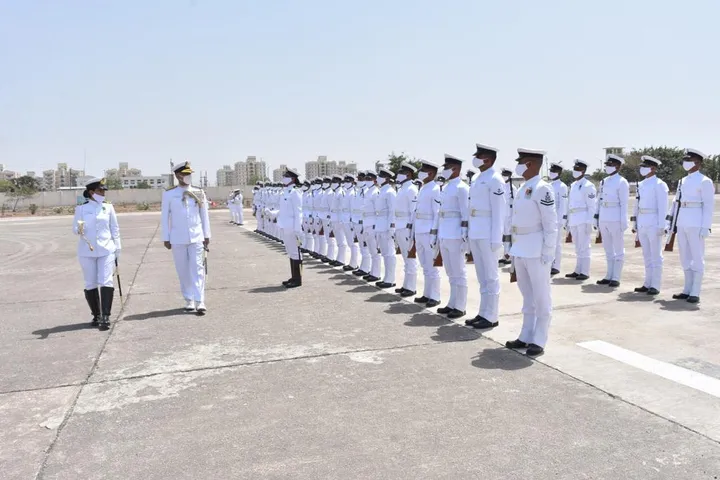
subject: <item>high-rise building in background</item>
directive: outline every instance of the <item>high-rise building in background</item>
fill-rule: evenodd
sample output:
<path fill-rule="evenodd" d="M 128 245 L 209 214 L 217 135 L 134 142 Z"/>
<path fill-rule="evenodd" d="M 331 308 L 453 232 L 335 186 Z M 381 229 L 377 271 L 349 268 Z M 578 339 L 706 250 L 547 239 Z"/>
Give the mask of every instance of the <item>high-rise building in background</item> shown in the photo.
<path fill-rule="evenodd" d="M 237 161 L 234 166 L 226 165 L 217 171 L 216 177 L 218 186 L 239 186 L 255 184 L 255 182 L 267 179 L 267 164 L 262 159 L 258 160 L 256 156 L 248 156 L 245 161 Z"/>
<path fill-rule="evenodd" d="M 305 177 L 308 179 L 312 179 L 316 177 L 336 175 L 355 174 L 357 173 L 357 163 L 347 163 L 343 161 L 338 162 L 334 161 L 328 161 L 327 156 L 322 155 L 317 157 L 317 160 L 311 161 L 305 163 Z"/>
<path fill-rule="evenodd" d="M 281 182 L 284 174 L 287 170 L 287 165 L 283 164 L 281 164 L 278 169 L 273 170 L 272 177 L 273 182 Z"/>
<path fill-rule="evenodd" d="M 605 147 L 605 154 L 606 156 L 612 154 L 622 156 L 623 154 L 624 148 L 622 147 Z"/>

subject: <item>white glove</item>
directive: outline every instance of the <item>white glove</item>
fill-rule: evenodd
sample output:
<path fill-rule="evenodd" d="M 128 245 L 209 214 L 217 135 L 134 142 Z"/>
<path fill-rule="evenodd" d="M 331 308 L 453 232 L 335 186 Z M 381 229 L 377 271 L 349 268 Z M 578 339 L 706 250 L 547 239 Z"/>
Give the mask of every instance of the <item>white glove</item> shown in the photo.
<path fill-rule="evenodd" d="M 541 255 L 541 261 L 543 265 L 546 265 L 552 263 L 553 259 L 554 258 L 550 255 L 546 255 L 545 254 Z"/>
<path fill-rule="evenodd" d="M 657 236 L 662 237 L 660 236 L 664 236 L 667 232 L 666 229 L 662 227 L 658 227 L 657 232 Z"/>
<path fill-rule="evenodd" d="M 700 231 L 700 237 L 704 239 L 708 237 L 710 234 L 710 230 L 706 228 L 701 228 Z"/>

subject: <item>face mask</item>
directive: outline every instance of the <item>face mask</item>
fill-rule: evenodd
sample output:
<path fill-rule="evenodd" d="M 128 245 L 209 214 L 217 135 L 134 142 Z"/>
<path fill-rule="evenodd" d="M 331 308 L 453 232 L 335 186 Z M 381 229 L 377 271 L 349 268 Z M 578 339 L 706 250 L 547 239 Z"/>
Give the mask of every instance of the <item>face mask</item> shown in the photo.
<path fill-rule="evenodd" d="M 191 185 L 191 175 L 186 175 L 181 177 L 184 184 L 187 185 Z"/>
<path fill-rule="evenodd" d="M 483 164 L 484 163 L 481 159 L 474 157 L 472 161 L 473 166 L 476 168 L 480 168 Z"/>
<path fill-rule="evenodd" d="M 683 166 L 684 170 L 688 171 L 695 167 L 695 162 L 691 161 L 683 161 Z"/>
<path fill-rule="evenodd" d="M 398 174 L 397 177 L 397 182 L 400 183 L 405 182 L 403 181 L 407 180 L 407 175 L 403 174 Z"/>
<path fill-rule="evenodd" d="M 516 166 L 515 171 L 515 173 L 519 176 L 523 176 L 524 174 L 527 170 L 527 165 L 522 163 L 520 163 Z"/>
<path fill-rule="evenodd" d="M 374 186 L 375 182 L 373 181 L 366 181 L 366 187 L 369 188 L 373 186 Z"/>
<path fill-rule="evenodd" d="M 327 183 L 323 183 L 322 186 L 322 188 L 327 189 L 329 186 L 329 184 Z"/>
<path fill-rule="evenodd" d="M 560 175 L 556 172 L 549 172 L 549 178 L 553 180 L 557 179 L 559 176 Z"/>
<path fill-rule="evenodd" d="M 386 183 L 387 179 L 383 177 L 379 177 L 381 178 L 378 178 L 378 184 L 380 185 L 384 185 Z"/>
<path fill-rule="evenodd" d="M 337 189 L 339 187 L 339 183 L 332 183 L 331 186 L 333 189 Z"/>
<path fill-rule="evenodd" d="M 641 176 L 644 177 L 645 177 L 651 173 L 651 169 L 648 167 L 640 167 L 639 171 Z"/>
<path fill-rule="evenodd" d="M 292 178 L 287 177 L 283 177 L 283 184 L 286 186 L 292 183 Z"/>
<path fill-rule="evenodd" d="M 605 172 L 609 175 L 615 173 L 617 169 L 616 168 L 615 166 L 605 166 Z"/>
<path fill-rule="evenodd" d="M 448 179 L 452 176 L 453 172 L 453 170 L 451 169 L 444 169 L 441 174 L 442 177 L 447 180 Z"/>
<path fill-rule="evenodd" d="M 101 203 L 104 201 L 104 196 L 94 193 L 93 192 L 92 197 L 96 202 Z"/>
<path fill-rule="evenodd" d="M 421 171 L 421 172 L 418 173 L 418 179 L 424 182 L 428 177 L 430 175 L 426 172 Z"/>
<path fill-rule="evenodd" d="M 308 191 L 310 187 L 306 185 L 303 185 L 302 190 L 304 191 Z"/>
<path fill-rule="evenodd" d="M 579 171 L 573 170 L 572 174 L 575 179 L 576 179 L 580 178 L 583 174 L 583 172 Z"/>
<path fill-rule="evenodd" d="M 351 188 L 351 184 L 349 182 L 345 182 L 344 184 L 343 182 L 343 188 L 347 189 Z"/>

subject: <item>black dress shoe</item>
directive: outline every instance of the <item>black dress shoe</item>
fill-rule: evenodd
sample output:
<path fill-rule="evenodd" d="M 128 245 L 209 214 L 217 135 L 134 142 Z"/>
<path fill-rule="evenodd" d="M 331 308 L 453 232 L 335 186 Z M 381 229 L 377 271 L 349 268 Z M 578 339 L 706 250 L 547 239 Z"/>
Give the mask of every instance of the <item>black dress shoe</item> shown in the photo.
<path fill-rule="evenodd" d="M 366 275 L 363 275 L 362 279 L 367 281 L 368 279 L 372 277 L 372 275 L 368 274 L 364 274 Z"/>
<path fill-rule="evenodd" d="M 576 278 L 578 275 L 578 273 L 572 272 L 572 273 L 567 274 L 566 273 L 565 278 Z"/>
<path fill-rule="evenodd" d="M 394 287 L 395 285 L 394 283 L 384 282 L 380 281 L 382 282 L 377 282 L 375 285 L 379 288 L 385 289 Z"/>
<path fill-rule="evenodd" d="M 576 280 L 583 281 L 589 279 L 589 276 L 588 276 L 584 274 L 578 274 L 575 278 Z"/>
<path fill-rule="evenodd" d="M 634 290 L 634 292 L 639 293 L 644 293 L 648 292 L 649 289 L 647 287 L 643 286 L 641 287 L 636 287 Z"/>
<path fill-rule="evenodd" d="M 477 329 L 485 329 L 497 327 L 499 324 L 499 322 L 492 322 L 480 316 L 478 316 L 473 319 L 469 321 L 466 321 L 466 325 L 471 326 Z"/>
<path fill-rule="evenodd" d="M 699 303 L 699 299 L 700 300 L 698 296 L 688 296 L 688 298 L 686 300 L 688 303 L 695 304 Z"/>
<path fill-rule="evenodd" d="M 404 289 L 404 291 L 400 293 L 400 296 L 404 298 L 411 297 L 409 296 L 413 296 L 417 293 L 415 291 L 411 291 L 406 289 Z"/>
<path fill-rule="evenodd" d="M 430 299 L 426 304 L 426 307 L 429 308 L 433 308 L 441 304 L 439 300 L 434 300 Z"/>
<path fill-rule="evenodd" d="M 360 277 L 368 275 L 368 273 L 360 269 L 356 269 L 358 270 L 353 271 L 353 275 Z"/>
<path fill-rule="evenodd" d="M 431 300 L 430 299 L 424 296 L 416 298 L 414 300 L 415 303 L 426 303 Z"/>
<path fill-rule="evenodd" d="M 366 281 L 370 283 L 379 281 L 381 279 L 378 277 L 374 277 L 376 276 L 369 275 L 366 279 Z"/>
<path fill-rule="evenodd" d="M 448 306 L 444 306 L 446 307 L 442 307 L 437 310 L 437 313 L 442 314 L 449 314 L 453 309 Z"/>
<path fill-rule="evenodd" d="M 343 265 L 342 263 L 336 260 L 334 261 L 329 262 L 330 265 L 334 267 L 338 267 Z"/>
<path fill-rule="evenodd" d="M 343 271 L 351 271 L 355 270 L 355 268 L 349 265 L 345 265 L 343 268 Z"/>
<path fill-rule="evenodd" d="M 518 339 L 511 341 L 507 341 L 505 345 L 507 347 L 505 348 L 516 349 L 527 348 L 528 344 L 519 340 L 520 339 Z"/>
<path fill-rule="evenodd" d="M 457 309 L 453 309 L 452 311 L 447 314 L 448 318 L 453 319 L 460 318 L 464 316 L 465 316 L 466 312 L 465 311 L 461 311 Z"/>
<path fill-rule="evenodd" d="M 611 280 L 608 284 L 609 287 L 616 287 L 620 286 L 620 282 L 616 280 Z"/>
<path fill-rule="evenodd" d="M 610 283 L 611 281 L 611 280 L 603 278 L 603 279 L 596 281 L 596 284 L 601 285 L 606 285 Z"/>
<path fill-rule="evenodd" d="M 402 288 L 397 288 L 393 291 L 395 291 L 395 293 L 400 294 L 404 292 L 405 291 L 404 287 Z"/>
<path fill-rule="evenodd" d="M 659 290 L 658 290 L 654 288 L 649 288 L 651 289 L 647 289 L 647 295 L 657 295 L 660 293 Z"/>
<path fill-rule="evenodd" d="M 674 299 L 679 300 L 686 300 L 690 297 L 688 296 L 690 295 L 682 293 L 680 294 L 675 294 L 671 297 Z"/>
<path fill-rule="evenodd" d="M 544 353 L 544 348 L 539 346 L 535 344 L 530 344 L 527 349 L 525 353 L 529 356 L 536 356 L 540 355 Z"/>
<path fill-rule="evenodd" d="M 325 256 L 324 256 L 320 258 L 321 262 L 324 263 L 330 263 L 331 261 L 330 259 Z"/>
<path fill-rule="evenodd" d="M 560 273 L 558 269 L 552 268 L 551 271 L 551 276 L 556 275 Z"/>

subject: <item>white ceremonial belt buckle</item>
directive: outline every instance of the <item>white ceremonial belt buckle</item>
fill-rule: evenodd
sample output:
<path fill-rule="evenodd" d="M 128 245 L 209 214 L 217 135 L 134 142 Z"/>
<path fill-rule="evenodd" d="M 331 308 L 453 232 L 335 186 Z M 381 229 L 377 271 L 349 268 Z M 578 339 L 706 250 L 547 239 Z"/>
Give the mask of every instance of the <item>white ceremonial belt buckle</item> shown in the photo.
<path fill-rule="evenodd" d="M 642 209 L 643 208 L 639 209 L 639 211 L 640 214 L 652 214 L 657 213 L 657 209 Z"/>
<path fill-rule="evenodd" d="M 698 208 L 702 207 L 702 202 L 680 202 L 681 207 L 686 208 Z"/>
<path fill-rule="evenodd" d="M 542 229 L 542 225 L 538 225 L 534 226 L 526 227 L 511 226 L 511 233 L 514 235 L 523 235 L 540 232 Z"/>
<path fill-rule="evenodd" d="M 442 211 L 438 213 L 441 218 L 460 218 L 460 212 L 454 211 Z"/>
<path fill-rule="evenodd" d="M 491 211 L 485 210 L 480 210 L 472 209 L 470 213 L 471 218 L 472 217 L 490 217 L 491 215 Z"/>
<path fill-rule="evenodd" d="M 580 208 L 573 208 L 569 209 L 569 213 L 572 213 L 585 212 L 588 210 L 587 207 L 582 208 L 582 207 Z"/>
<path fill-rule="evenodd" d="M 418 220 L 432 220 L 432 214 L 416 213 L 416 214 L 415 218 Z"/>
<path fill-rule="evenodd" d="M 602 202 L 602 204 L 601 205 L 606 208 L 618 207 L 620 205 L 619 202 Z"/>
<path fill-rule="evenodd" d="M 399 218 L 404 218 L 409 216 L 410 215 L 406 212 L 400 212 L 396 211 L 395 214 L 396 217 Z"/>

